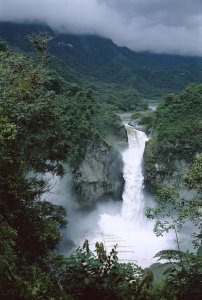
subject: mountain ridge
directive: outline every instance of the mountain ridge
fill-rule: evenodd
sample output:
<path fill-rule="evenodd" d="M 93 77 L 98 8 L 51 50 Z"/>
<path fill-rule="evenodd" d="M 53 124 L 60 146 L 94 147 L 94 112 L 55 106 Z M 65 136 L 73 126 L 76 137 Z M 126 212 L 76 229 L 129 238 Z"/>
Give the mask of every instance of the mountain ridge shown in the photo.
<path fill-rule="evenodd" d="M 136 89 L 141 96 L 148 98 L 158 98 L 167 93 L 177 93 L 190 83 L 198 83 L 202 82 L 202 74 L 201 70 L 202 62 L 202 58 L 198 57 L 193 57 L 162 54 L 154 54 L 147 52 L 137 53 L 125 47 L 119 47 L 109 39 L 91 35 L 75 35 L 68 33 L 64 33 L 54 32 L 50 27 L 40 24 L 20 24 L 4 22 L 0 22 L 0 38 L 6 41 L 10 46 L 26 52 L 33 51 L 29 41 L 25 39 L 27 35 L 43 31 L 48 32 L 53 38 L 49 46 L 49 52 L 56 57 L 65 68 L 68 67 L 70 71 L 72 70 L 77 74 L 75 77 L 80 77 L 88 82 L 98 84 L 112 84 L 128 88 Z M 58 69 L 59 75 L 65 77 L 63 68 Z M 57 70 L 57 62 L 55 67 Z"/>

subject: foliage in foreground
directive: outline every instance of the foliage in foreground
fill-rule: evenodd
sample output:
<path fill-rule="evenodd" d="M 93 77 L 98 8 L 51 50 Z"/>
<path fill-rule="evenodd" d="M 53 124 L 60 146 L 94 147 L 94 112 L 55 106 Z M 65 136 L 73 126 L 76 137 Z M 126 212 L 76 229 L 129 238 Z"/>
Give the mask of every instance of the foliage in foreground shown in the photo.
<path fill-rule="evenodd" d="M 165 281 L 170 290 L 173 291 L 173 298 L 182 300 L 187 299 L 199 299 L 202 292 L 202 257 L 200 253 L 202 245 L 202 225 L 201 221 L 202 217 L 202 196 L 201 198 L 202 183 L 201 179 L 202 173 L 202 154 L 196 158 L 185 179 L 186 187 L 189 189 L 194 189 L 197 193 L 194 197 L 187 199 L 183 198 L 172 188 L 165 188 L 159 191 L 156 197 L 159 203 L 157 207 L 153 209 L 149 209 L 147 212 L 147 218 L 156 219 L 154 230 L 157 236 L 173 231 L 175 236 L 177 249 L 164 250 L 157 253 L 155 257 L 160 261 L 163 260 L 169 262 L 169 267 L 165 272 L 166 277 Z M 198 251 L 193 252 L 189 251 L 183 252 L 180 240 L 180 233 L 184 225 L 190 222 L 195 229 L 192 238 L 192 243 Z"/>
<path fill-rule="evenodd" d="M 35 174 L 39 173 L 51 172 L 61 176 L 64 172 L 61 162 L 69 156 L 71 162 L 72 153 L 81 140 L 81 146 L 78 150 L 79 154 L 84 152 L 86 136 L 91 137 L 90 123 L 86 123 L 91 112 L 89 108 L 91 101 L 88 97 L 87 92 L 83 92 L 83 99 L 81 96 L 81 90 L 72 88 L 67 90 L 65 94 L 58 93 L 57 86 L 50 73 L 45 66 L 45 43 L 37 64 L 20 54 L 15 54 L 2 47 L 0 53 L 0 187 L 0 237 L 0 294 L 3 299 L 34 299 L 41 295 L 52 295 L 58 280 L 51 280 L 51 263 L 46 261 L 56 246 L 61 237 L 60 231 L 66 224 L 66 213 L 64 209 L 47 201 L 41 201 L 41 197 L 47 189 L 46 182 Z M 83 115 L 80 119 L 81 125 L 74 133 L 74 128 L 71 129 L 72 124 L 68 122 L 71 116 L 83 111 Z M 80 94 L 74 97 L 75 101 L 81 99 L 79 103 L 74 107 L 71 100 L 79 91 Z M 46 42 L 41 35 L 41 44 Z M 68 114 L 66 112 L 69 107 Z"/>
<path fill-rule="evenodd" d="M 41 195 L 47 190 L 46 183 L 33 174 L 37 172 L 44 173 L 48 171 L 58 174 L 63 174 L 61 160 L 84 154 L 86 139 L 95 134 L 92 130 L 94 120 L 100 120 L 99 127 L 103 128 L 100 118 L 95 118 L 95 108 L 91 92 L 82 90 L 76 86 L 72 86 L 61 95 L 59 85 L 44 66 L 44 56 L 37 65 L 23 56 L 10 53 L 5 47 L 1 47 L 0 58 L 0 164 L 1 171 L 0 178 L 0 299 L 114 299 L 157 300 L 189 299 L 184 297 L 191 295 L 193 300 L 200 289 L 200 276 L 199 261 L 195 254 L 184 254 L 180 251 L 160 252 L 158 256 L 165 259 L 176 259 L 177 268 L 168 270 L 168 278 L 158 286 L 154 286 L 152 272 L 146 272 L 134 264 L 119 264 L 117 255 L 116 247 L 107 255 L 102 243 L 97 243 L 95 253 L 89 250 L 88 241 L 85 242 L 83 249 L 79 249 L 69 258 L 58 256 L 55 252 L 57 244 L 61 237 L 60 231 L 65 225 L 65 212 L 63 208 L 45 201 L 41 201 Z M 201 164 L 199 159 L 191 170 L 186 180 L 189 187 L 200 189 Z M 178 212 L 192 213 L 194 219 L 198 212 L 196 204 L 187 211 L 183 210 Z M 170 200 L 165 205 L 175 203 L 176 195 L 171 193 L 165 200 Z M 187 215 L 179 214 L 181 224 Z M 184 287 L 189 287 L 188 294 L 182 293 Z M 190 262 L 188 270 L 184 258 Z M 172 224 L 166 230 L 174 228 Z M 194 295 L 193 289 L 198 290 Z M 77 142 L 81 142 L 80 148 Z M 179 207 L 185 207 L 181 203 Z"/>
<path fill-rule="evenodd" d="M 41 201 L 41 196 L 46 189 L 46 183 L 33 173 L 50 171 L 57 174 L 62 174 L 63 172 L 60 162 L 64 157 L 67 144 L 63 142 L 66 134 L 63 130 L 63 120 L 58 117 L 63 109 L 56 102 L 57 96 L 53 90 L 47 87 L 48 79 L 47 70 L 40 64 L 36 65 L 23 56 L 14 54 L 3 48 L 0 52 L 0 170 L 0 237 L 0 294 L 3 299 L 34 299 L 36 294 L 42 289 L 41 284 L 46 281 L 48 265 L 44 264 L 44 259 L 54 250 L 61 236 L 60 231 L 65 225 L 65 212 L 63 208 L 45 201 Z"/>
<path fill-rule="evenodd" d="M 155 165 L 158 164 L 160 167 L 158 171 L 163 176 L 173 174 L 176 168 L 175 163 L 176 160 L 184 160 L 189 163 L 192 162 L 196 154 L 202 152 L 202 112 L 202 84 L 193 84 L 189 86 L 178 95 L 171 94 L 166 96 L 164 103 L 157 108 L 152 139 L 147 144 L 145 155 L 145 172 L 156 176 L 157 170 Z"/>
<path fill-rule="evenodd" d="M 89 248 L 87 239 L 83 245 L 83 249 L 78 249 L 75 254 L 66 260 L 65 268 L 64 269 L 62 283 L 68 293 L 72 295 L 76 299 L 143 299 L 151 299 L 149 295 L 153 277 L 152 272 L 144 272 L 139 266 L 129 263 L 119 263 L 116 249 L 116 245 L 108 255 L 104 247 L 103 243 L 96 243 L 95 255 Z"/>
<path fill-rule="evenodd" d="M 84 155 L 86 144 L 91 137 L 96 138 L 97 134 L 93 126 L 96 122 L 96 107 L 90 90 L 83 91 L 77 85 L 61 86 L 45 67 L 45 56 L 47 37 L 41 35 L 37 41 L 33 40 L 39 50 L 39 63 L 32 62 L 21 54 L 15 54 L 2 47 L 0 53 L 0 155 L 0 267 L 0 295 L 2 299 L 69 299 L 69 293 L 74 298 L 79 298 L 78 294 L 86 295 L 91 285 L 95 285 L 95 293 L 108 295 L 108 289 L 113 280 L 129 286 L 132 279 L 134 279 L 132 266 L 123 267 L 118 264 L 115 249 L 109 258 L 102 248 L 96 258 L 89 250 L 78 250 L 71 259 L 60 258 L 54 252 L 61 237 L 61 230 L 65 225 L 65 210 L 61 207 L 40 199 L 47 189 L 46 182 L 35 174 L 39 173 L 43 174 L 48 171 L 61 176 L 64 171 L 60 161 L 68 159 L 70 163 L 75 164 L 74 160 Z M 80 286 L 74 292 L 77 282 L 78 270 L 80 275 Z M 121 291 L 120 286 L 113 286 L 110 293 L 115 293 L 115 287 Z M 100 117 L 99 128 L 102 129 L 102 122 Z M 85 282 L 86 291 L 82 290 Z M 73 277 L 69 277 L 70 272 Z M 104 292 L 101 290 L 105 286 Z"/>

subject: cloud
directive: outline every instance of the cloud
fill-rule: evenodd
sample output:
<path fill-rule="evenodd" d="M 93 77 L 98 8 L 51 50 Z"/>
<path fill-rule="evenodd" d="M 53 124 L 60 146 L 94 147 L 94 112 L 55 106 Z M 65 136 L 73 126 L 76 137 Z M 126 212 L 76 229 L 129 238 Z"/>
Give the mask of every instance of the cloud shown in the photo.
<path fill-rule="evenodd" d="M 78 34 L 94 34 L 112 39 L 118 46 L 126 46 L 135 51 L 149 51 L 157 53 L 162 53 L 188 55 L 202 55 L 202 7 L 201 0 L 101 0 L 0 0 L 0 20 L 5 21 L 30 22 L 37 21 L 46 23 L 56 30 Z"/>

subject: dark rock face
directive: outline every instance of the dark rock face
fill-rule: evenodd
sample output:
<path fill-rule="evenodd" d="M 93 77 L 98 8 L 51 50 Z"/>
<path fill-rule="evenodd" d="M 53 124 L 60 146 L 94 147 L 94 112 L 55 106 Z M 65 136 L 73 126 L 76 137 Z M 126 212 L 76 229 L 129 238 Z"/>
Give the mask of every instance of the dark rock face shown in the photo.
<path fill-rule="evenodd" d="M 121 198 L 123 187 L 124 182 L 122 174 L 122 170 L 123 166 L 121 154 L 106 143 L 102 141 L 98 143 L 91 143 L 88 147 L 85 158 L 79 167 L 74 173 L 74 181 L 76 198 L 79 203 L 81 207 L 91 207 L 99 201 L 103 199 L 107 196 L 111 198 L 116 200 L 120 200 Z"/>
<path fill-rule="evenodd" d="M 164 157 L 158 157 L 153 153 L 153 149 L 151 148 L 151 144 L 149 141 L 146 145 L 144 156 L 144 177 L 145 183 L 147 187 L 154 190 L 165 187 L 177 187 L 178 189 L 183 188 L 183 177 L 187 172 L 189 168 L 190 162 L 188 162 L 182 158 L 178 158 L 173 156 L 169 157 L 168 155 Z"/>

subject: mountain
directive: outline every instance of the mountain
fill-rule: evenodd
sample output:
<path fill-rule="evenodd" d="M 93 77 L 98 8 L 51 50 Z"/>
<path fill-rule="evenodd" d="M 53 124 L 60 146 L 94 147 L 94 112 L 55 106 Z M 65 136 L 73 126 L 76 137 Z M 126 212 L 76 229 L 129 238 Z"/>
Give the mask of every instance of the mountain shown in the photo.
<path fill-rule="evenodd" d="M 155 119 L 152 136 L 145 148 L 144 161 L 144 175 L 146 184 L 151 187 L 157 189 L 167 186 L 174 186 L 177 188 L 182 187 L 186 173 L 194 159 L 198 154 L 202 153 L 202 101 L 202 84 L 192 84 L 184 90 L 178 95 L 168 95 L 165 100 L 158 108 L 155 113 Z"/>
<path fill-rule="evenodd" d="M 61 76 L 71 81 L 80 81 L 93 83 L 97 86 L 103 85 L 110 85 L 122 87 L 124 89 L 134 89 L 142 96 L 148 98 L 158 98 L 167 93 L 178 92 L 190 83 L 200 83 L 202 80 L 202 74 L 201 70 L 202 62 L 202 58 L 198 57 L 186 57 L 174 55 L 160 55 L 148 53 L 137 53 L 125 47 L 118 47 L 109 39 L 94 36 L 84 35 L 77 35 L 55 32 L 45 25 L 37 24 L 20 24 L 0 22 L 0 38 L 16 49 L 28 52 L 33 51 L 29 41 L 26 38 L 28 34 L 47 31 L 54 38 L 50 43 L 49 52 L 57 58 L 53 63 L 55 69 L 57 69 Z"/>

